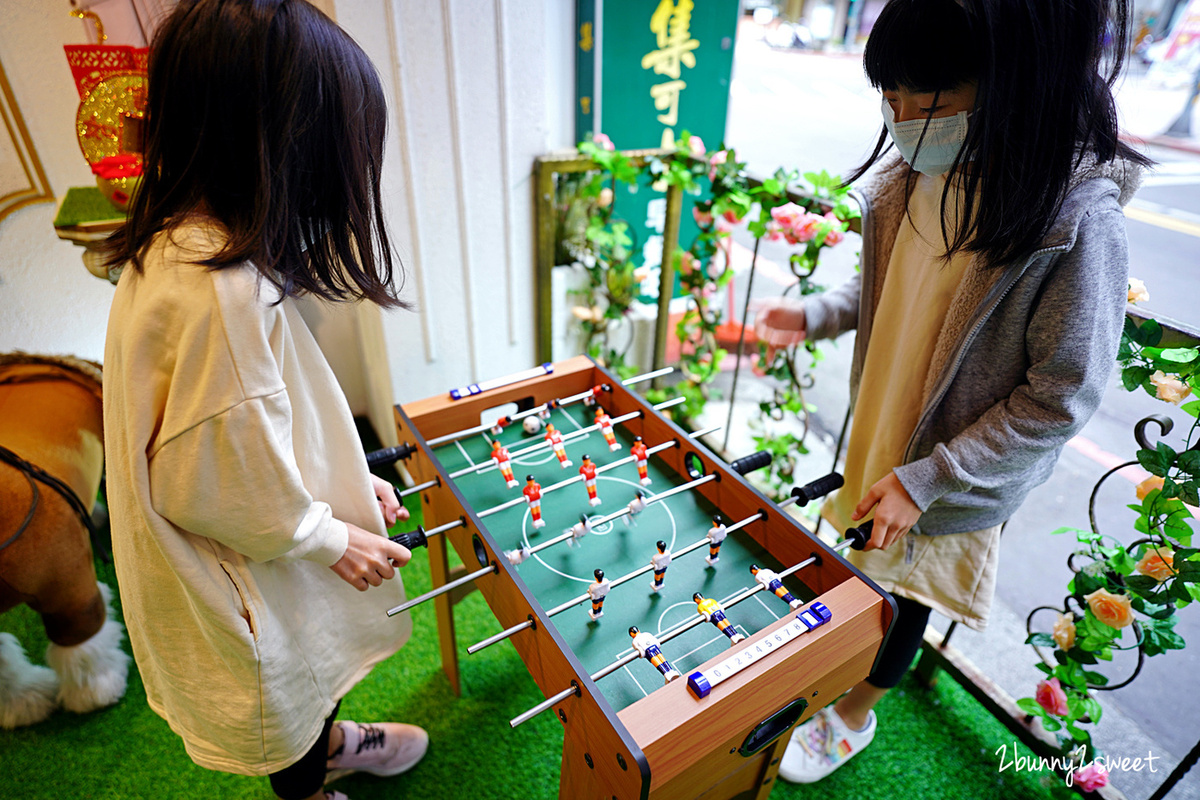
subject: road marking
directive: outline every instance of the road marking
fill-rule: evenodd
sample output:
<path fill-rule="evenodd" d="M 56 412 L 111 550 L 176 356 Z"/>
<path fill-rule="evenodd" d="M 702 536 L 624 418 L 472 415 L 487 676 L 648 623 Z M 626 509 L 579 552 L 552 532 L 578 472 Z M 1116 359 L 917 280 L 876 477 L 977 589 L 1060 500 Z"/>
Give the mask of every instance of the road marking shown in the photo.
<path fill-rule="evenodd" d="M 1131 204 L 1124 209 L 1127 218 L 1177 232 L 1200 237 L 1200 222 L 1184 218 L 1174 214 L 1169 214 L 1147 208 L 1145 203 Z"/>
<path fill-rule="evenodd" d="M 1087 458 L 1107 469 L 1112 469 L 1130 460 L 1105 451 L 1098 445 L 1085 437 L 1077 435 L 1068 441 L 1067 445 Z M 1119 470 L 1116 474 L 1136 485 L 1148 478 L 1151 474 L 1137 466 L 1131 465 Z"/>

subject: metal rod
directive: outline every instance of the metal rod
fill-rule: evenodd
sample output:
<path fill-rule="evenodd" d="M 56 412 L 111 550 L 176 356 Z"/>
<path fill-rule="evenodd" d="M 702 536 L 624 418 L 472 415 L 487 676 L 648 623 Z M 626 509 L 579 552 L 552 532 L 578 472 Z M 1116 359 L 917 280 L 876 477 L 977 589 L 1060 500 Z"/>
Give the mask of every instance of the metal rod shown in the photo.
<path fill-rule="evenodd" d="M 406 602 L 387 611 L 387 616 L 393 616 L 428 600 L 437 597 L 487 574 L 498 572 L 498 568 L 494 563 L 486 567 L 447 583 L 425 594 Z"/>
<path fill-rule="evenodd" d="M 735 369 L 729 399 L 730 406 L 727 418 L 725 438 L 721 449 L 723 454 L 728 448 L 729 440 L 731 431 L 738 380 L 740 374 L 742 353 L 744 346 L 748 311 L 757 263 L 757 259 L 761 237 L 757 237 L 755 241 L 747 284 L 746 299 L 744 304 L 737 352 L 735 354 Z"/>
<path fill-rule="evenodd" d="M 424 531 L 426 537 L 432 536 L 457 527 L 465 527 L 466 523 L 465 519 L 461 518 L 458 520 Z"/>
<path fill-rule="evenodd" d="M 398 494 L 399 497 L 404 497 L 439 485 L 441 479 L 434 479 L 434 480 L 423 483 L 401 491 Z"/>
<path fill-rule="evenodd" d="M 510 727 L 514 728 L 555 705 L 568 697 L 580 693 L 576 685 L 559 693 L 537 705 L 510 721 Z"/>
<path fill-rule="evenodd" d="M 667 375 L 674 372 L 675 367 L 665 367 L 644 374 L 632 377 L 621 382 L 623 386 L 629 386 L 659 377 Z"/>
<path fill-rule="evenodd" d="M 504 640 L 522 630 L 533 627 L 534 621 L 528 619 L 522 622 L 488 638 L 468 647 L 467 654 L 473 654 L 487 647 Z"/>

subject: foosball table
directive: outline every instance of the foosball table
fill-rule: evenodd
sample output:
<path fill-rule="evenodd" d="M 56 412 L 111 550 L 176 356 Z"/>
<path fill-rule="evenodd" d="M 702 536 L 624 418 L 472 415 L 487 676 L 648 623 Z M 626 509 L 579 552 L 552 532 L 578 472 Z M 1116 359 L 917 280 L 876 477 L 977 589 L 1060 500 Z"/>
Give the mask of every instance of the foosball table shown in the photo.
<path fill-rule="evenodd" d="M 416 485 L 405 492 L 420 492 L 426 526 L 397 538 L 410 547 L 428 545 L 435 590 L 388 611 L 389 616 L 431 599 L 436 605 L 443 668 L 456 693 L 460 690 L 452 602 L 471 584 L 480 591 L 498 622 L 498 634 L 468 648 L 468 653 L 509 640 L 548 700 L 512 721 L 513 726 L 552 708 L 564 727 L 560 798 L 764 798 L 770 793 L 790 730 L 869 674 L 896 613 L 893 599 L 840 556 L 848 540 L 830 548 L 780 508 L 821 495 L 836 483 L 799 488 L 779 506 L 758 492 L 741 474 L 766 463 L 765 453 L 727 464 L 673 423 L 620 380 L 584 356 L 395 408 L 395 419 Z M 457 577 L 449 569 L 448 547 L 452 545 L 464 564 Z"/>

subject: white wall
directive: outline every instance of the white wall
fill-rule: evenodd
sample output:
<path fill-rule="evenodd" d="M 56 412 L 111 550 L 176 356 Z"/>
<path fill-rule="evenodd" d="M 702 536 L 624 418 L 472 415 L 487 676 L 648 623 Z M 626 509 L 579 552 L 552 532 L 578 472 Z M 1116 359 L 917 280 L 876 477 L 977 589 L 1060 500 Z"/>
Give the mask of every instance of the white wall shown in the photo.
<path fill-rule="evenodd" d="M 406 295 L 419 306 L 414 313 L 351 309 L 319 319 L 317 333 L 357 413 L 368 411 L 378 430 L 390 423 L 389 404 L 422 398 L 471 381 L 525 369 L 533 363 L 533 157 L 571 143 L 572 15 L 563 0 L 323 0 L 322 5 L 364 46 L 381 72 L 393 110 L 384 187 L 395 239 L 407 271 Z M 87 273 L 80 260 L 81 250 L 53 235 L 54 206 L 48 203 L 21 208 L 0 223 L 0 352 L 16 349 L 100 359 L 112 287 Z M 78 99 L 61 46 L 88 41 L 83 23 L 68 16 L 69 0 L 3 0 L 5 24 L 0 27 L 0 56 L 55 195 L 93 182 L 72 130 Z"/>
<path fill-rule="evenodd" d="M 52 203 L 38 203 L 17 210 L 0 222 L 0 352 L 19 350 L 36 353 L 73 355 L 101 361 L 105 331 L 113 287 L 88 273 L 81 262 L 82 249 L 57 238 L 52 225 L 57 207 Z M 69 17 L 67 0 L 4 0 L 4 24 L 0 26 L 0 59 L 53 192 L 60 198 L 70 186 L 94 185 L 94 180 L 74 135 L 74 120 L 79 98 L 61 45 L 89 41 L 83 23 Z"/>

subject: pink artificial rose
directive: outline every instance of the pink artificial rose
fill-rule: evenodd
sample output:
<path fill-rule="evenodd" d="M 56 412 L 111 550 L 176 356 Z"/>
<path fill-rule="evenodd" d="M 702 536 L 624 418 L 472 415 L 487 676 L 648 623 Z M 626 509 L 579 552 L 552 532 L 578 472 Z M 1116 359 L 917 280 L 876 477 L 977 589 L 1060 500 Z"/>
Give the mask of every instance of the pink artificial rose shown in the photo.
<path fill-rule="evenodd" d="M 611 151 L 615 151 L 615 146 L 609 137 L 602 133 L 596 132 L 593 137 L 593 142 L 598 146 L 605 150 Z"/>
<path fill-rule="evenodd" d="M 1074 785 L 1085 792 L 1092 792 L 1108 784 L 1108 770 L 1103 766 L 1093 761 L 1085 767 L 1076 771 L 1074 775 Z"/>
<path fill-rule="evenodd" d="M 845 237 L 842 227 L 842 223 L 831 210 L 824 215 L 824 219 L 834 225 L 827 233 L 824 242 L 826 246 L 834 246 L 841 243 Z"/>
<path fill-rule="evenodd" d="M 817 235 L 820 224 L 824 221 L 822 217 L 810 213 L 806 213 L 796 221 L 791 228 L 789 237 L 785 231 L 785 236 L 791 244 L 805 243 L 809 242 Z"/>
<path fill-rule="evenodd" d="M 725 149 L 714 153 L 710 160 L 710 168 L 709 177 L 710 181 L 716 180 L 717 166 L 727 163 L 728 153 Z"/>
<path fill-rule="evenodd" d="M 698 261 L 691 252 L 685 251 L 680 254 L 679 264 L 678 268 L 681 275 L 690 275 L 698 266 Z"/>
<path fill-rule="evenodd" d="M 1066 693 L 1061 687 L 1059 679 L 1052 677 L 1039 683 L 1036 689 L 1035 700 L 1044 710 L 1053 715 L 1064 716 L 1069 712 Z"/>
<path fill-rule="evenodd" d="M 788 203 L 771 209 L 771 218 L 784 229 L 790 228 L 797 224 L 806 212 L 794 203 Z"/>
<path fill-rule="evenodd" d="M 738 224 L 742 218 L 735 209 L 728 209 L 723 212 L 723 219 L 728 223 L 732 225 Z"/>
<path fill-rule="evenodd" d="M 689 150 L 692 156 L 700 158 L 705 156 L 706 150 L 703 140 L 698 136 L 694 135 L 690 135 L 689 140 Z"/>
<path fill-rule="evenodd" d="M 704 285 L 702 289 L 702 293 L 703 297 L 708 298 L 712 297 L 715 293 L 717 289 L 716 283 L 709 282 Z"/>
<path fill-rule="evenodd" d="M 775 221 L 767 224 L 765 231 L 765 237 L 770 241 L 777 241 L 784 238 L 783 227 Z"/>
<path fill-rule="evenodd" d="M 712 225 L 714 217 L 711 211 L 702 211 L 698 205 L 694 205 L 692 209 L 693 216 L 697 224 L 701 227 L 707 227 Z"/>

